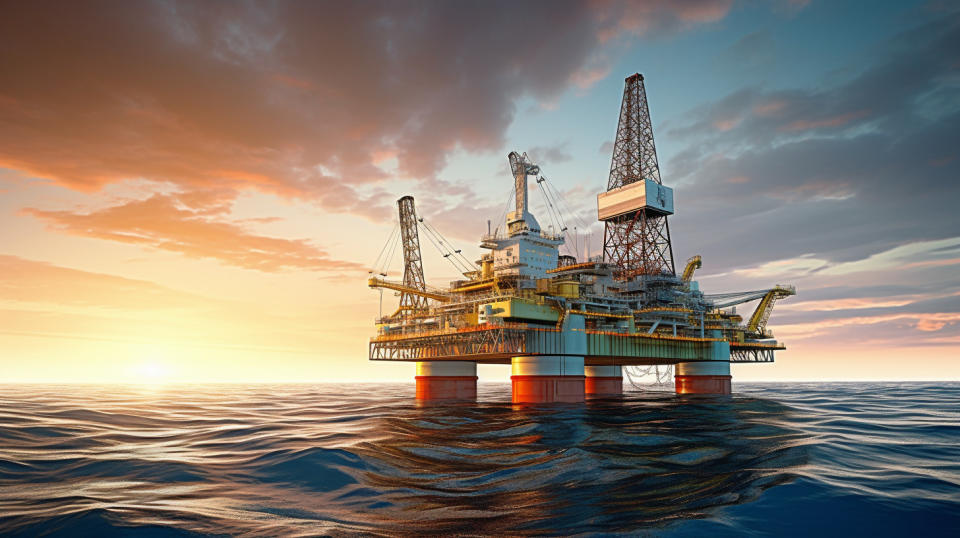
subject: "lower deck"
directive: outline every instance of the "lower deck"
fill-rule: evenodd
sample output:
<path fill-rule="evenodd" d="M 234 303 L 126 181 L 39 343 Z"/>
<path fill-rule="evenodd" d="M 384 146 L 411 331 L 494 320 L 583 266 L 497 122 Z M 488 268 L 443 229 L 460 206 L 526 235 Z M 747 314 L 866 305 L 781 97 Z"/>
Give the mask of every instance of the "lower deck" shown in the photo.
<path fill-rule="evenodd" d="M 566 332 L 574 329 L 546 328 L 517 323 L 489 324 L 469 328 L 373 337 L 369 346 L 369 359 L 384 361 L 465 361 L 486 364 L 509 364 L 514 356 L 582 356 L 586 366 L 612 365 L 661 365 L 703 361 L 728 360 L 735 362 L 773 362 L 773 352 L 785 348 L 776 342 L 731 342 L 718 338 L 698 338 L 657 334 L 583 330 L 585 342 L 572 350 Z"/>

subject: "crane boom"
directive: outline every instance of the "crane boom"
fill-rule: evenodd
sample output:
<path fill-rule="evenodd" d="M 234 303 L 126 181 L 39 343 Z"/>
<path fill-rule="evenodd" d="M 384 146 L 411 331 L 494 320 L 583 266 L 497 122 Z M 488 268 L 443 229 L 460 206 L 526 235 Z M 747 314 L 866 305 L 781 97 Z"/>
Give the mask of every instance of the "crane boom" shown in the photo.
<path fill-rule="evenodd" d="M 369 288 L 377 288 L 390 289 L 408 295 L 413 295 L 419 298 L 435 300 L 439 302 L 448 302 L 452 300 L 450 296 L 437 290 L 424 288 L 422 289 L 406 285 L 400 282 L 391 281 L 376 277 L 372 277 L 368 281 Z M 401 303 L 401 309 L 409 309 L 410 307 Z"/>
<path fill-rule="evenodd" d="M 694 274 L 695 270 L 700 268 L 702 264 L 702 259 L 700 255 L 696 255 L 688 259 L 685 269 L 682 274 L 682 280 L 686 282 L 690 282 Z"/>
<path fill-rule="evenodd" d="M 410 311 L 427 308 L 427 298 L 421 292 L 425 291 L 426 287 L 422 268 L 421 253 L 417 227 L 417 220 L 413 196 L 404 196 L 398 200 L 399 218 L 404 264 L 402 289 L 396 290 L 401 292 L 400 307 L 401 311 Z"/>
<path fill-rule="evenodd" d="M 770 290 L 764 295 L 753 314 L 751 316 L 747 325 L 747 331 L 754 333 L 764 333 L 766 324 L 772 311 L 773 306 L 777 299 L 797 294 L 796 289 L 792 286 L 778 285 Z"/>

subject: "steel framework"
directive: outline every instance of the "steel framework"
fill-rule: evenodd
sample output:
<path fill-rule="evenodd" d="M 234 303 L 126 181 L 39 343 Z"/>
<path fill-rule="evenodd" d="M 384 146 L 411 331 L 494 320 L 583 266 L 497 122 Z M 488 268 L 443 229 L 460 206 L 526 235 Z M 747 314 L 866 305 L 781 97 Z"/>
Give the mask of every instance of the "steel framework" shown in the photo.
<path fill-rule="evenodd" d="M 392 361 L 463 360 L 490 363 L 509 363 L 510 358 L 518 356 L 568 355 L 562 330 L 556 329 L 535 328 L 520 324 L 488 324 L 469 330 L 453 330 L 415 335 L 380 336 L 372 339 L 369 346 L 369 359 Z M 586 349 L 576 353 L 583 356 L 587 365 L 661 365 L 712 360 L 712 339 L 703 339 L 679 337 L 667 337 L 645 334 L 614 333 L 588 330 L 586 336 Z M 756 344 L 731 346 L 731 362 L 772 362 L 774 350 L 784 348 L 776 344 Z"/>
<path fill-rule="evenodd" d="M 626 280 L 639 275 L 658 274 L 676 275 L 667 216 L 640 209 L 629 213 L 605 220 L 604 245 L 604 260 L 615 264 L 618 268 L 616 277 Z M 626 78 L 623 98 L 608 183 L 609 191 L 646 179 L 662 184 L 656 153 L 652 128 L 642 75 L 637 73 Z"/>
<path fill-rule="evenodd" d="M 737 363 L 742 363 L 746 362 L 757 363 L 774 362 L 774 351 L 780 349 L 785 349 L 782 347 L 776 347 L 754 348 L 748 349 L 731 347 L 730 354 L 730 362 Z"/>
<path fill-rule="evenodd" d="M 402 242 L 402 249 L 404 262 L 403 285 L 423 292 L 426 288 L 422 266 L 422 262 L 414 200 L 413 196 L 404 196 L 398 200 L 400 229 Z M 422 295 L 401 291 L 400 312 L 402 314 L 417 310 L 425 309 L 427 305 L 427 298 Z"/>

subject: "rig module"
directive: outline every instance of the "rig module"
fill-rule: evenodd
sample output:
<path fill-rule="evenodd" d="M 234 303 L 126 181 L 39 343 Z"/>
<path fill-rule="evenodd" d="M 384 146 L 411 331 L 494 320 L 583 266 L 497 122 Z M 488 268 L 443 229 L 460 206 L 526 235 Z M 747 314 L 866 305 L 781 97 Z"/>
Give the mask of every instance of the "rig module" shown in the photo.
<path fill-rule="evenodd" d="M 477 363 L 511 364 L 513 403 L 582 402 L 586 397 L 619 395 L 623 390 L 623 367 L 642 365 L 675 365 L 675 389 L 678 394 L 730 394 L 731 386 L 730 363 L 773 362 L 774 351 L 785 349 L 765 327 L 775 301 L 796 293 L 794 287 L 781 285 L 749 292 L 704 295 L 692 277 L 701 264 L 700 255 L 690 258 L 678 276 L 674 261 L 667 218 L 674 213 L 673 189 L 662 184 L 642 74 L 633 74 L 626 81 L 607 190 L 597 196 L 598 219 L 604 223 L 603 253 L 583 260 L 560 253 L 567 229 L 543 229 L 528 207 L 528 178 L 545 181 L 526 154 L 509 153 L 516 199 L 504 222 L 481 238 L 480 246 L 488 251 L 475 262 L 468 261 L 416 213 L 412 196 L 399 199 L 399 223 L 394 242 L 401 245 L 404 263 L 402 282 L 386 280 L 386 273 L 371 275 L 369 287 L 399 292 L 399 309 L 377 320 L 378 333 L 369 342 L 369 360 L 416 362 L 416 394 L 419 399 L 476 399 Z M 425 285 L 418 230 L 423 232 L 461 271 L 464 278 L 443 289 Z M 727 307 L 759 299 L 758 307 L 746 321 Z"/>

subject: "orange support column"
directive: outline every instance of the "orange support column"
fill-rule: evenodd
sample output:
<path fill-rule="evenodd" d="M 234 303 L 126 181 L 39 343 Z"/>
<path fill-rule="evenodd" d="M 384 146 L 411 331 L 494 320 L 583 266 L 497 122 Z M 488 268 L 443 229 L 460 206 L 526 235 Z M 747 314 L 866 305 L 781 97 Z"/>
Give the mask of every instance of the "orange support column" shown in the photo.
<path fill-rule="evenodd" d="M 680 363 L 676 365 L 675 384 L 676 394 L 731 394 L 731 375 L 728 361 L 706 361 L 693 363 Z"/>
<path fill-rule="evenodd" d="M 547 403 L 558 402 L 577 403 L 585 401 L 585 372 L 583 356 L 587 350 L 585 323 L 582 315 L 571 314 L 566 316 L 562 326 L 563 350 L 570 355 L 550 355 L 546 353 L 556 353 L 558 349 L 537 349 L 529 346 L 526 351 L 543 355 L 513 357 L 511 361 L 512 375 L 512 403 Z"/>
<path fill-rule="evenodd" d="M 418 362 L 416 372 L 416 399 L 421 400 L 475 400 L 477 396 L 477 386 L 476 363 L 465 361 L 431 361 L 427 362 Z"/>
<path fill-rule="evenodd" d="M 621 366 L 585 366 L 585 393 L 587 397 L 594 396 L 612 396 L 622 394 L 623 386 L 622 370 Z"/>
<path fill-rule="evenodd" d="M 584 390 L 585 383 L 583 361 L 582 357 L 542 356 L 538 357 L 513 357 L 512 362 L 512 403 L 548 403 L 559 402 L 576 403 L 584 401 Z"/>

